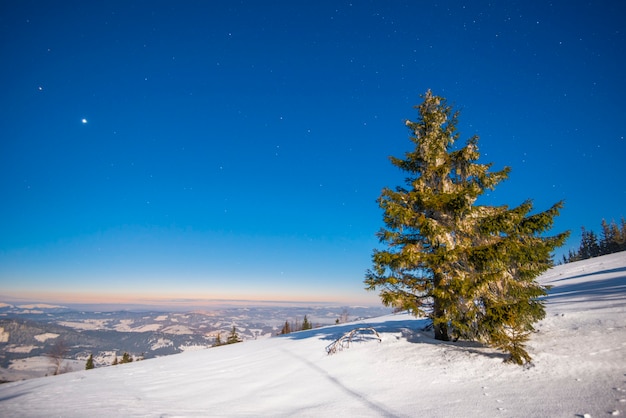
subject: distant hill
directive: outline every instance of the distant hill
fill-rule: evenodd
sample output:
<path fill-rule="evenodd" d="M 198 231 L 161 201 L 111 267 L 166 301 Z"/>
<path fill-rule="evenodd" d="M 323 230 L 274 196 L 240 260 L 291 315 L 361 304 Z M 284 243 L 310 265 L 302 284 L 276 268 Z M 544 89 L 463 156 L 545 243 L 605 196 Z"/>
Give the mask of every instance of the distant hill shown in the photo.
<path fill-rule="evenodd" d="M 40 304 L 18 305 L 5 304 L 0 310 L 0 381 L 12 381 L 44 376 L 50 373 L 51 367 L 45 356 L 61 341 L 67 350 L 65 354 L 69 370 L 82 370 L 88 357 L 93 354 L 96 368 L 111 365 L 116 357 L 121 357 L 125 351 L 135 358 L 147 359 L 212 347 L 219 333 L 225 339 L 234 325 L 240 338 L 247 340 L 270 337 L 277 334 L 286 320 L 292 321 L 301 320 L 306 315 L 317 325 L 333 323 L 347 307 L 284 307 L 238 308 L 199 312 L 132 312 L 128 311 L 98 312 L 77 311 L 66 307 Z M 377 315 L 390 309 L 355 307 L 349 309 L 351 318 Z"/>

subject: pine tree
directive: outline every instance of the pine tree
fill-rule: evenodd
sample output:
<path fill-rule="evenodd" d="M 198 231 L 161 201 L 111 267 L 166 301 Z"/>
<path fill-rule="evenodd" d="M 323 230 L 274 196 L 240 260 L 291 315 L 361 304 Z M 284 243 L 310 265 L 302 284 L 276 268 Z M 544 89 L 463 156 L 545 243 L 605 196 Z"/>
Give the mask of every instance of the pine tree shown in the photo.
<path fill-rule="evenodd" d="M 611 247 L 611 253 L 614 253 L 619 252 L 622 246 L 620 229 L 619 228 L 617 224 L 613 219 L 610 225 L 612 238 L 613 239 Z"/>
<path fill-rule="evenodd" d="M 580 259 L 587 259 L 599 256 L 601 252 L 597 237 L 594 232 L 590 230 L 588 231 L 582 226 L 582 232 L 581 243 L 578 255 Z"/>
<path fill-rule="evenodd" d="M 602 235 L 600 247 L 603 255 L 607 254 L 611 254 L 619 251 L 620 246 L 619 243 L 620 237 L 620 233 L 616 223 L 613 221 L 608 224 L 604 218 L 601 223 L 602 229 Z"/>
<path fill-rule="evenodd" d="M 480 341 L 509 353 L 512 361 L 521 364 L 531 359 L 523 346 L 533 329 L 532 324 L 546 315 L 540 298 L 546 295 L 546 289 L 533 280 L 553 264 L 551 251 L 565 242 L 568 232 L 552 237 L 542 237 L 543 233 L 550 229 L 563 204 L 559 202 L 546 211 L 532 215 L 533 204 L 528 200 L 517 207 L 475 205 L 478 197 L 508 177 L 509 168 L 494 172 L 490 171 L 492 164 L 478 164 L 478 136 L 471 137 L 462 148 L 454 149 L 453 145 L 460 135 L 456 132 L 458 114 L 441 98 L 427 91 L 423 103 L 417 106 L 418 118 L 416 122 L 406 121 L 416 149 L 406 153 L 404 159 L 390 157 L 392 164 L 407 173 L 406 186 L 383 190 L 378 202 L 384 213 L 385 226 L 378 234 L 380 241 L 388 247 L 384 250 L 373 250 L 373 270 L 367 270 L 365 281 L 368 290 L 379 289 L 382 302 L 386 305 L 410 310 L 417 316 L 427 315 L 432 321 L 436 340 L 445 340 L 462 338 Z"/>
<path fill-rule="evenodd" d="M 91 353 L 89 357 L 87 360 L 85 368 L 87 370 L 94 369 L 93 353 L 92 355 Z"/>
<path fill-rule="evenodd" d="M 218 333 L 215 341 L 213 345 L 213 347 L 215 347 L 223 345 L 223 342 L 221 340 L 221 333 Z"/>
<path fill-rule="evenodd" d="M 304 319 L 302 325 L 302 330 L 307 330 L 312 329 L 312 325 L 311 324 L 308 320 L 307 316 L 305 314 Z"/>
<path fill-rule="evenodd" d="M 238 343 L 242 341 L 237 334 L 235 326 L 233 326 L 232 329 L 231 333 L 228 338 L 226 344 L 231 344 Z"/>
<path fill-rule="evenodd" d="M 286 321 L 280 333 L 281 335 L 285 335 L 291 333 L 291 329 L 290 325 L 288 321 Z"/>
<path fill-rule="evenodd" d="M 124 353 L 122 357 L 122 361 L 121 359 L 120 364 L 123 364 L 132 362 L 133 360 L 132 356 L 129 353 L 125 352 Z"/>
<path fill-rule="evenodd" d="M 568 263 L 571 262 L 579 261 L 580 259 L 579 253 L 570 249 L 568 253 L 567 261 Z"/>
<path fill-rule="evenodd" d="M 112 365 L 117 365 L 119 364 L 118 359 L 116 354 L 112 363 Z"/>

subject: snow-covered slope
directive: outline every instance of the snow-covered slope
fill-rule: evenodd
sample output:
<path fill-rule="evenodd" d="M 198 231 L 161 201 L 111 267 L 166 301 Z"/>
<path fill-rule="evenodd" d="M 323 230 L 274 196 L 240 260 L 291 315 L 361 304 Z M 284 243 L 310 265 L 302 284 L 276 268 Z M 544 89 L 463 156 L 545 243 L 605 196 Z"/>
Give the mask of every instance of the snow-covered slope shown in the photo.
<path fill-rule="evenodd" d="M 258 416 L 308 416 L 541 417 L 607 416 L 626 414 L 626 252 L 553 268 L 540 281 L 553 286 L 548 302 L 546 319 L 541 322 L 529 345 L 535 366 L 527 369 L 502 363 L 503 355 L 473 343 L 444 343 L 433 340 L 431 335 L 420 330 L 424 322 L 405 315 L 391 315 L 362 322 L 318 329 L 286 336 L 225 346 L 118 366 L 0 385 L 0 417 L 41 416 L 89 417 Z M 325 348 L 345 332 L 360 326 L 373 326 L 383 339 L 364 338 L 337 354 L 327 355 Z"/>

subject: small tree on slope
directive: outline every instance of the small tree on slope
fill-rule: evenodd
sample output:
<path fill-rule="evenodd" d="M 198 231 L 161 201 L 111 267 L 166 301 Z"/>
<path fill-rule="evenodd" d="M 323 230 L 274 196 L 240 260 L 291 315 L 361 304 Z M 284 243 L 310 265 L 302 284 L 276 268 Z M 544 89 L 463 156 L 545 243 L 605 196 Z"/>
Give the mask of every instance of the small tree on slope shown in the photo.
<path fill-rule="evenodd" d="M 302 325 L 302 330 L 308 330 L 312 329 L 312 325 L 308 320 L 307 315 L 305 315 L 304 318 Z"/>
<path fill-rule="evenodd" d="M 90 354 L 89 358 L 87 359 L 85 369 L 87 370 L 94 369 L 94 365 L 93 354 Z"/>
<path fill-rule="evenodd" d="M 233 325 L 231 333 L 228 338 L 226 344 L 232 344 L 242 342 L 237 333 L 236 330 L 235 326 Z"/>
<path fill-rule="evenodd" d="M 462 338 L 480 341 L 509 353 L 512 361 L 522 364 L 531 360 L 524 346 L 536 322 L 545 316 L 542 299 L 547 290 L 535 281 L 536 277 L 553 265 L 551 252 L 563 244 L 569 231 L 549 238 L 541 235 L 551 227 L 563 204 L 559 202 L 546 211 L 531 215 L 532 203 L 527 201 L 517 207 L 475 205 L 478 197 L 508 177 L 510 168 L 495 172 L 490 171 L 492 164 L 478 164 L 478 136 L 471 137 L 462 148 L 454 149 L 453 145 L 459 136 L 456 130 L 458 112 L 454 112 L 444 99 L 428 92 L 423 96 L 424 102 L 417 107 L 418 117 L 416 122 L 406 121 L 416 148 L 402 159 L 391 157 L 391 163 L 407 173 L 406 186 L 394 189 L 384 188 L 378 202 L 384 213 L 385 226 L 378 234 L 379 240 L 387 246 L 387 250 L 373 250 L 373 268 L 366 273 L 365 283 L 368 290 L 379 289 L 384 305 L 409 309 L 417 316 L 425 315 L 432 319 L 436 339 L 445 340 Z"/>

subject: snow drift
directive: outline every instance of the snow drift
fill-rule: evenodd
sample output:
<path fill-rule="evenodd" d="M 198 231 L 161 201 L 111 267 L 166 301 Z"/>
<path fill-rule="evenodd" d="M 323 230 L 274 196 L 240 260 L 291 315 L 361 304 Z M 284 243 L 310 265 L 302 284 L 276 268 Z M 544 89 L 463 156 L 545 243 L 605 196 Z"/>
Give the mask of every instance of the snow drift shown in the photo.
<path fill-rule="evenodd" d="M 475 343 L 435 341 L 430 332 L 420 331 L 426 322 L 404 314 L 383 317 L 261 340 L 203 350 L 118 366 L 0 385 L 0 417 L 62 417 L 285 416 L 322 416 L 535 417 L 611 416 L 623 414 L 626 408 L 626 252 L 554 267 L 539 279 L 552 287 L 548 298 L 546 318 L 540 322 L 528 346 L 535 367 L 526 368 L 502 363 L 505 355 Z M 382 339 L 363 337 L 352 342 L 350 347 L 329 356 L 325 348 L 346 332 L 359 327 L 373 327 Z"/>

